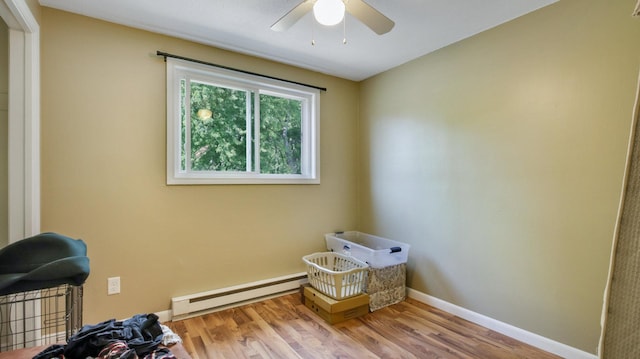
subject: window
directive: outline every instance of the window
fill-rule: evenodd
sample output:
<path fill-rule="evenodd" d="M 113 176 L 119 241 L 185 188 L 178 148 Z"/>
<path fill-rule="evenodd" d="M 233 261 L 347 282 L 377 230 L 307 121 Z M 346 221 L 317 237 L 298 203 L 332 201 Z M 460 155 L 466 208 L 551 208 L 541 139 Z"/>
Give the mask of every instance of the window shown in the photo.
<path fill-rule="evenodd" d="M 231 184 L 276 183 L 319 183 L 318 134 L 319 91 L 304 86 L 189 62 L 167 58 L 167 184 Z"/>

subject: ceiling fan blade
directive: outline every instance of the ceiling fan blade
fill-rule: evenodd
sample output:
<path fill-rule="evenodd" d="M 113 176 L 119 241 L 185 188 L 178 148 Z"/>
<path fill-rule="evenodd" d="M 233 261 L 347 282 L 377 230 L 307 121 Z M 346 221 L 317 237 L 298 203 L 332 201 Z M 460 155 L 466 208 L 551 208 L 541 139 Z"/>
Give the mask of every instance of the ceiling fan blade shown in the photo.
<path fill-rule="evenodd" d="M 346 10 L 355 17 L 375 32 L 380 35 L 387 33 L 394 27 L 395 23 L 377 10 L 363 1 L 364 0 L 345 0 Z"/>
<path fill-rule="evenodd" d="M 271 26 L 271 29 L 275 31 L 284 31 L 288 29 L 292 26 L 298 21 L 305 15 L 312 10 L 315 0 L 305 0 L 299 4 L 282 17 Z"/>

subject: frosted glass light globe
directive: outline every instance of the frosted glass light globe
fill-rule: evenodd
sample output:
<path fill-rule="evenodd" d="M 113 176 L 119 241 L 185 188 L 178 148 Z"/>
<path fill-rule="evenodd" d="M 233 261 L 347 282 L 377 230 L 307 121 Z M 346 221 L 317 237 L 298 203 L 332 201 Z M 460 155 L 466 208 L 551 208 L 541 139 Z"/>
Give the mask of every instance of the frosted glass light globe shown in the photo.
<path fill-rule="evenodd" d="M 313 7 L 313 11 L 315 19 L 321 24 L 327 26 L 332 26 L 337 24 L 341 22 L 344 17 L 345 10 L 345 6 L 342 0 L 317 0 Z"/>

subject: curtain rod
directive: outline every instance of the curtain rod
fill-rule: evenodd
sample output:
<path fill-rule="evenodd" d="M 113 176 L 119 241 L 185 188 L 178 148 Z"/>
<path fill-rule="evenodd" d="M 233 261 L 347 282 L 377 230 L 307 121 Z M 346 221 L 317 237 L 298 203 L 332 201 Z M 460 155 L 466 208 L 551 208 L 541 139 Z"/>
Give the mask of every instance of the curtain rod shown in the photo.
<path fill-rule="evenodd" d="M 327 89 L 323 87 L 320 87 L 303 83 L 280 78 L 271 76 L 238 69 L 222 65 L 216 64 L 194 59 L 159 51 L 157 51 L 157 56 L 160 56 L 164 57 L 166 63 L 166 58 L 169 57 L 173 58 L 187 61 L 206 65 L 233 71 L 237 72 L 261 77 L 276 80 L 298 85 L 316 89 L 322 91 L 327 91 Z"/>

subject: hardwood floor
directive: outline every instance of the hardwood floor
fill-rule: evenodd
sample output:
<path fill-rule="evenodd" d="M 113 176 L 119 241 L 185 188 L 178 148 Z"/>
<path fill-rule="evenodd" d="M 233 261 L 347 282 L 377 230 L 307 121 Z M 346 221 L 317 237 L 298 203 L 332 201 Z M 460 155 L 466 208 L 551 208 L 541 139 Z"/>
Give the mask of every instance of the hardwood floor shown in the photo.
<path fill-rule="evenodd" d="M 533 347 L 411 299 L 341 323 L 330 325 L 301 303 L 299 294 L 291 294 L 247 305 L 166 324 L 183 339 L 183 345 L 194 359 L 221 358 L 351 358 L 454 358 L 475 359 L 482 358 L 493 359 L 522 358 L 543 359 L 559 357 Z"/>

